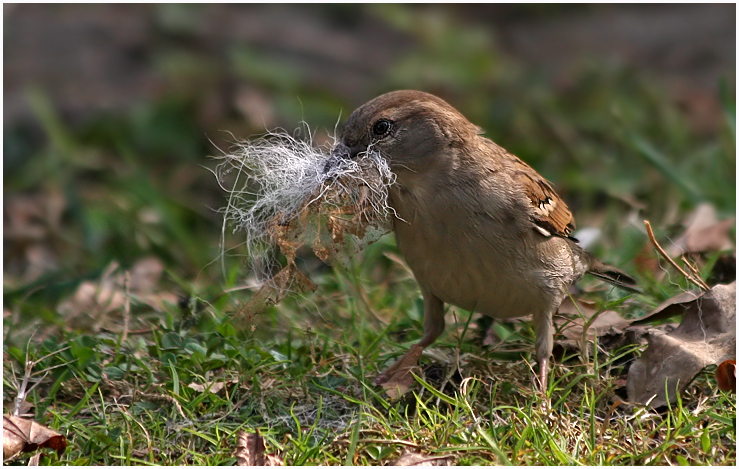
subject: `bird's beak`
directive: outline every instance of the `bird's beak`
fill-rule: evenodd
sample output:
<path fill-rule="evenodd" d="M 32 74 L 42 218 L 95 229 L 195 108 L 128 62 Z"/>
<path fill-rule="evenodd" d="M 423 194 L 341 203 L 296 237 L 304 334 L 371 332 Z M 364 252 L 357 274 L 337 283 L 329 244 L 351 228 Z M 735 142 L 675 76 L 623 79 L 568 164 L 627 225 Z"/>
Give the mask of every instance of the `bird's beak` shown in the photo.
<path fill-rule="evenodd" d="M 342 160 L 355 158 L 360 153 L 366 150 L 365 148 L 359 145 L 349 147 L 344 142 L 339 142 L 332 148 L 330 156 L 324 167 L 324 174 L 326 174 L 338 164 Z"/>
<path fill-rule="evenodd" d="M 350 146 L 346 145 L 344 142 L 340 142 L 336 145 L 335 145 L 331 152 L 332 157 L 342 158 L 347 159 L 351 159 L 355 158 L 359 154 L 366 149 L 360 145 Z"/>

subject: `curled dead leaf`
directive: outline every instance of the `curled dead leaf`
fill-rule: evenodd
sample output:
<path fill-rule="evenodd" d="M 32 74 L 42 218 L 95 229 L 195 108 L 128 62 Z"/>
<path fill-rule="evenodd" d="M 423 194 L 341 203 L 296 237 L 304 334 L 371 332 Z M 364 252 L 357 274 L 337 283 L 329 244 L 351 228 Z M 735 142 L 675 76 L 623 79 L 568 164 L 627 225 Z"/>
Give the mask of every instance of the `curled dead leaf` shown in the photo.
<path fill-rule="evenodd" d="M 72 296 L 62 301 L 57 308 L 60 314 L 74 327 L 97 330 L 103 329 L 115 331 L 119 331 L 123 322 L 118 314 L 123 310 L 127 300 L 125 285 L 125 272 L 121 271 L 117 262 L 112 262 L 105 270 L 98 281 L 83 281 Z M 164 271 L 164 265 L 161 260 L 153 257 L 145 257 L 136 262 L 130 270 L 130 295 L 138 302 L 148 305 L 158 311 L 163 311 L 166 303 L 177 304 L 178 300 L 176 293 L 159 291 L 159 282 Z"/>
<path fill-rule="evenodd" d="M 3 460 L 7 461 L 24 452 L 32 452 L 39 448 L 48 448 L 56 451 L 59 456 L 64 453 L 66 446 L 66 440 L 65 436 L 31 420 L 8 415 L 3 415 Z"/>
<path fill-rule="evenodd" d="M 694 291 L 685 291 L 665 301 L 659 305 L 651 312 L 631 322 L 632 326 L 639 326 L 665 320 L 675 316 L 684 314 L 691 306 L 692 301 L 702 295 L 702 292 Z"/>
<path fill-rule="evenodd" d="M 687 228 L 681 237 L 676 240 L 673 245 L 668 248 L 668 252 L 673 258 L 686 253 L 713 252 L 732 248 L 733 244 L 730 235 L 731 228 L 735 225 L 734 217 L 719 221 L 715 208 L 710 204 L 705 203 L 698 206 L 686 223 Z"/>
<path fill-rule="evenodd" d="M 687 308 L 681 324 L 671 333 L 648 333 L 647 340 L 649 345 L 639 359 L 634 362 L 629 370 L 627 385 L 629 400 L 634 403 L 648 404 L 658 407 L 675 400 L 677 393 L 685 389 L 694 376 L 706 366 L 734 359 L 736 352 L 736 283 L 728 285 L 718 285 L 686 304 Z"/>
<path fill-rule="evenodd" d="M 5 193 L 3 205 L 4 223 L 3 236 L 5 245 L 4 256 L 5 285 L 17 283 L 24 284 L 36 280 L 46 272 L 56 269 L 60 262 L 59 244 L 56 240 L 61 230 L 63 216 L 67 208 L 67 201 L 62 190 L 49 188 L 43 191 L 31 194 L 23 193 Z"/>
<path fill-rule="evenodd" d="M 733 254 L 724 253 L 718 257 L 707 281 L 709 285 L 722 284 L 728 284 L 736 280 L 736 257 L 735 253 Z"/>
<path fill-rule="evenodd" d="M 614 335 L 622 334 L 631 321 L 622 317 L 615 311 L 608 310 L 599 312 L 593 304 L 577 299 L 573 300 L 566 296 L 553 320 L 558 331 L 569 341 L 576 341 L 578 345 L 582 342 L 584 328 L 589 322 L 587 335 L 589 341 L 597 336 Z"/>
<path fill-rule="evenodd" d="M 736 392 L 736 360 L 727 360 L 718 365 L 715 375 L 719 389 L 728 392 Z"/>
<path fill-rule="evenodd" d="M 235 451 L 235 455 L 237 459 L 236 466 L 281 466 L 285 464 L 279 457 L 273 454 L 266 454 L 266 448 L 263 437 L 258 433 L 248 433 L 240 430 L 237 434 L 237 443 Z"/>
<path fill-rule="evenodd" d="M 204 384 L 194 383 L 190 383 L 187 387 L 197 392 L 203 393 L 207 391 L 213 394 L 216 394 L 223 390 L 226 385 L 231 385 L 239 383 L 237 380 L 229 380 L 227 381 L 217 381 L 211 382 Z"/>
<path fill-rule="evenodd" d="M 414 344 L 409 351 L 379 377 L 376 380 L 381 386 L 391 400 L 395 400 L 409 391 L 412 386 L 416 382 L 413 373 L 418 374 L 420 370 L 418 363 L 421 357 L 424 348 L 417 344 Z"/>

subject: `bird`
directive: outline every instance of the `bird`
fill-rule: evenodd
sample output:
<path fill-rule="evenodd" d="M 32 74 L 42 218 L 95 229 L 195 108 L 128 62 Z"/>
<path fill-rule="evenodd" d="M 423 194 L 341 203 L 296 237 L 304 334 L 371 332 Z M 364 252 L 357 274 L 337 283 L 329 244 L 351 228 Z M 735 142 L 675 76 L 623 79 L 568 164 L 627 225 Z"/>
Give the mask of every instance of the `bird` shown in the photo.
<path fill-rule="evenodd" d="M 535 351 L 539 369 L 538 383 L 542 390 L 547 390 L 548 367 L 553 347 L 553 316 L 572 285 L 587 273 L 631 292 L 640 292 L 637 282 L 623 271 L 603 263 L 580 247 L 572 236 L 575 224 L 572 212 L 550 183 L 528 164 L 483 135 L 483 130 L 441 98 L 423 91 L 399 90 L 382 94 L 354 110 L 342 125 L 331 155 L 337 158 L 356 158 L 368 152 L 379 152 L 396 176 L 388 191 L 388 204 L 393 210 L 392 225 L 398 248 L 415 277 L 423 296 L 424 336 L 407 354 L 374 380 L 376 385 L 393 381 L 393 376 L 408 372 L 408 361 L 417 363 L 421 350 L 434 343 L 445 329 L 445 303 L 497 318 L 532 316 L 536 339 Z"/>

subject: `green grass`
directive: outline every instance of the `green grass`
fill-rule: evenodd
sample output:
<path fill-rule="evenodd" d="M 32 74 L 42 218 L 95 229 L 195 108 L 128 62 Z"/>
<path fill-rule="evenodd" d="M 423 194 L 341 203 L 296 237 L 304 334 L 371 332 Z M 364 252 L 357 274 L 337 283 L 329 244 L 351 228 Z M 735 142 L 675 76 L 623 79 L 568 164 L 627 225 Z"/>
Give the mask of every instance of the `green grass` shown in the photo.
<path fill-rule="evenodd" d="M 269 451 L 278 453 L 287 464 L 373 465 L 391 462 L 405 450 L 453 456 L 455 464 L 615 464 L 736 464 L 735 396 L 719 391 L 710 370 L 698 376 L 676 404 L 660 413 L 618 404 L 624 365 L 642 350 L 630 348 L 592 354 L 585 364 L 573 351 L 555 358 L 546 397 L 534 392 L 533 329 L 527 324 L 494 326 L 507 341 L 495 351 L 479 346 L 477 317 L 450 307 L 447 331 L 422 360 L 426 372 L 411 394 L 391 403 L 371 381 L 422 336 L 422 301 L 415 280 L 400 263 L 393 238 L 388 236 L 364 251 L 350 270 L 327 269 L 308 259 L 305 270 L 320 288 L 314 293 L 291 297 L 258 315 L 239 313 L 250 296 L 238 234 L 228 237 L 224 276 L 219 259 L 220 216 L 213 211 L 225 204 L 204 156 L 214 152 L 197 121 L 199 89 L 191 89 L 121 114 L 100 116 L 72 125 L 59 116 L 44 90 L 28 90 L 44 137 L 39 140 L 29 128 L 6 129 L 5 200 L 35 195 L 64 203 L 59 221 L 39 215 L 44 237 L 37 243 L 52 250 L 51 266 L 31 276 L 29 244 L 8 244 L 4 266 L 3 393 L 6 412 L 11 410 L 26 360 L 38 360 L 30 384 L 39 383 L 27 398 L 34 419 L 66 435 L 70 444 L 62 457 L 45 453 L 41 464 L 210 465 L 233 464 L 237 430 L 261 431 Z M 555 91 L 536 74 L 520 70 L 495 49 L 484 31 L 440 19 L 438 37 L 426 36 L 401 7 L 377 6 L 366 11 L 417 39 L 419 46 L 378 80 L 378 92 L 401 87 L 441 90 L 492 138 L 527 161 L 554 182 L 575 211 L 579 226 L 599 226 L 604 234 L 592 251 L 601 258 L 635 273 L 646 292 L 619 309 L 626 316 L 639 316 L 689 286 L 674 273 L 664 278 L 642 266 L 647 241 L 640 220 L 649 218 L 661 239 L 680 235 L 683 218 L 700 202 L 712 203 L 723 217 L 735 214 L 735 113 L 732 90 L 722 89 L 726 125 L 709 136 L 695 131 L 654 79 L 621 67 L 592 64 L 572 71 L 572 85 Z M 139 293 L 131 293 L 130 333 L 124 338 L 122 309 L 96 316 L 89 310 L 66 313 L 59 306 L 86 281 L 99 282 L 113 260 L 125 271 L 146 255 L 162 260 L 167 270 L 154 292 L 180 295 L 183 300 L 152 308 Z M 302 119 L 331 130 L 339 109 L 330 91 L 312 89 L 297 79 L 273 80 L 285 67 L 247 48 L 234 47 L 227 73 L 269 90 L 287 129 Z M 209 72 L 201 67 L 182 67 L 177 79 L 186 82 Z M 619 300 L 612 292 L 590 295 L 602 306 Z M 709 254 L 700 268 L 706 279 L 717 254 Z M 191 388 L 225 383 L 216 393 Z M 632 200 L 645 207 L 637 213 Z"/>
<path fill-rule="evenodd" d="M 120 334 L 63 332 L 32 347 L 28 358 L 24 350 L 6 344 L 6 351 L 17 363 L 59 352 L 38 363 L 36 370 L 50 369 L 49 375 L 30 397 L 36 419 L 67 435 L 70 447 L 61 460 L 53 455 L 44 456 L 42 463 L 87 464 L 232 464 L 237 430 L 260 431 L 270 451 L 279 453 L 288 465 L 381 464 L 395 459 L 405 450 L 454 455 L 456 464 L 640 465 L 645 464 L 731 464 L 735 459 L 735 399 L 718 390 L 711 374 L 701 374 L 678 403 L 661 414 L 626 405 L 614 406 L 624 360 L 633 359 L 633 347 L 595 355 L 588 364 L 579 363 L 579 355 L 571 353 L 554 364 L 546 397 L 534 391 L 532 327 L 524 323 L 500 351 L 483 350 L 475 339 L 478 329 L 461 310 L 435 349 L 447 358 L 442 368 L 438 359 L 423 358 L 424 366 L 433 363 L 412 394 L 391 403 L 370 380 L 421 336 L 420 298 L 412 282 L 396 263 L 384 263 L 395 248 L 387 239 L 366 251 L 364 262 L 351 273 L 329 272 L 313 277 L 320 284 L 317 293 L 288 300 L 255 319 L 256 331 L 234 329 L 232 313 L 248 295 L 223 297 L 207 305 L 198 304 L 194 318 L 187 318 L 175 307 L 161 315 L 153 333 L 130 337 L 122 343 Z M 226 384 L 217 394 L 190 388 L 191 383 L 210 387 L 217 381 Z M 6 367 L 6 396 L 14 394 L 11 375 L 22 374 Z M 372 307 L 385 324 L 371 319 L 365 308 Z M 370 281 L 381 269 L 386 282 Z M 355 299 L 366 294 L 367 304 Z"/>
<path fill-rule="evenodd" d="M 471 337 L 461 338 L 466 320 L 454 325 L 437 347 L 451 360 L 442 371 L 433 366 L 412 394 L 390 403 L 369 379 L 405 347 L 419 338 L 418 319 L 402 311 L 412 311 L 416 295 L 411 288 L 402 299 L 379 286 L 366 289 L 372 305 L 400 302 L 398 311 L 377 308 L 390 323 L 388 327 L 357 320 L 366 316 L 352 299 L 353 285 L 339 281 L 327 273 L 320 285 L 329 292 L 275 308 L 269 317 L 291 325 L 300 314 L 307 327 L 289 326 L 276 333 L 270 340 L 235 331 L 229 324 L 231 316 L 214 304 L 196 329 L 178 330 L 176 317 L 164 317 L 160 328 L 151 335 L 128 339 L 119 349 L 117 336 L 68 334 L 42 342 L 32 354 L 32 359 L 68 347 L 38 364 L 38 370 L 55 368 L 30 397 L 37 419 L 69 436 L 69 448 L 61 460 L 49 454 L 41 462 L 73 464 L 231 464 L 237 430 L 260 431 L 271 451 L 278 452 L 287 464 L 380 464 L 398 457 L 404 449 L 440 454 L 455 454 L 457 464 L 683 464 L 728 464 L 735 459 L 735 400 L 718 389 L 709 373 L 698 377 L 678 404 L 661 414 L 625 405 L 613 406 L 622 357 L 631 349 L 598 356 L 589 364 L 579 364 L 576 355 L 554 365 L 546 398 L 534 391 L 531 352 L 509 353 L 507 359 L 480 348 Z M 227 383 L 217 394 L 189 388 L 191 383 L 209 386 L 218 381 Z M 9 346 L 5 351 L 18 360 L 24 359 L 24 351 Z M 533 349 L 531 340 L 519 340 L 512 348 Z M 330 309 L 330 324 L 322 324 L 317 315 Z M 13 394 L 12 381 L 6 374 L 6 394 Z M 411 329 L 402 341 L 397 335 Z M 520 335 L 531 335 L 526 325 Z"/>

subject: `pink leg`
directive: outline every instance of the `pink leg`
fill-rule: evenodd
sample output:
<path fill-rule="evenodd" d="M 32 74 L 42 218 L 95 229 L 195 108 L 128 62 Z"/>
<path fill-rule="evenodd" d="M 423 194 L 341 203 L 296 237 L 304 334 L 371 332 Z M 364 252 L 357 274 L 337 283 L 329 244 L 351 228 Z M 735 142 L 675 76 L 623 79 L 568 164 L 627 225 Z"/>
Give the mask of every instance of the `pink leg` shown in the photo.
<path fill-rule="evenodd" d="M 411 369 L 416 366 L 421 355 L 422 350 L 433 343 L 443 332 L 445 327 L 444 312 L 444 303 L 432 294 L 424 293 L 424 324 L 425 334 L 419 343 L 412 346 L 410 350 L 383 373 L 374 380 L 374 384 L 381 385 L 391 381 L 395 381 L 410 374 Z"/>
<path fill-rule="evenodd" d="M 553 347 L 553 330 L 552 319 L 553 311 L 534 316 L 536 339 L 536 354 L 539 367 L 539 380 L 540 390 L 546 394 L 547 388 L 548 366 Z"/>

